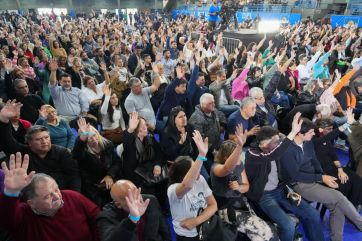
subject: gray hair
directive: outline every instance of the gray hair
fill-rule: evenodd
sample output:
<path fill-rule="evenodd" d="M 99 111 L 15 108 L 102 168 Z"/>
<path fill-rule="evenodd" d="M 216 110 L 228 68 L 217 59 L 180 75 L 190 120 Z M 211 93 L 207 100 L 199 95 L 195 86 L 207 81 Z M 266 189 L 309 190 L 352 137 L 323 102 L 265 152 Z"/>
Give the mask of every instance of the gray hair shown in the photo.
<path fill-rule="evenodd" d="M 200 98 L 200 106 L 203 107 L 206 102 L 211 99 L 214 99 L 214 96 L 212 94 L 208 93 L 204 93 Z"/>
<path fill-rule="evenodd" d="M 27 80 L 18 78 L 13 81 L 13 86 L 16 88 L 20 83 L 24 81 L 25 83 L 26 81 Z"/>
<path fill-rule="evenodd" d="M 330 117 L 332 113 L 331 114 L 331 109 L 329 105 L 327 104 L 320 104 L 316 106 L 316 112 L 320 113 L 322 117 L 322 118 L 326 118 Z"/>
<path fill-rule="evenodd" d="M 131 79 L 130 77 L 129 83 L 129 87 L 131 88 L 137 83 L 142 81 L 140 79 L 136 77 L 132 77 Z"/>
<path fill-rule="evenodd" d="M 249 96 L 253 98 L 255 98 L 259 95 L 263 95 L 264 94 L 262 89 L 258 87 L 254 87 L 250 89 L 249 92 Z"/>
<path fill-rule="evenodd" d="M 243 109 L 247 106 L 251 104 L 255 104 L 256 103 L 254 99 L 251 97 L 247 97 L 243 99 L 240 104 L 240 109 Z"/>
<path fill-rule="evenodd" d="M 32 139 L 32 137 L 35 133 L 44 132 L 44 131 L 49 132 L 48 128 L 44 126 L 40 125 L 35 125 L 31 127 L 27 130 L 27 131 L 25 135 L 25 140 L 28 144 Z"/>
<path fill-rule="evenodd" d="M 24 188 L 21 190 L 20 197 L 21 200 L 24 201 L 30 200 L 36 197 L 36 193 L 35 190 L 39 183 L 42 182 L 46 182 L 50 180 L 56 181 L 52 177 L 46 174 L 42 173 L 38 173 L 33 176 L 32 180 L 29 185 L 28 185 Z"/>

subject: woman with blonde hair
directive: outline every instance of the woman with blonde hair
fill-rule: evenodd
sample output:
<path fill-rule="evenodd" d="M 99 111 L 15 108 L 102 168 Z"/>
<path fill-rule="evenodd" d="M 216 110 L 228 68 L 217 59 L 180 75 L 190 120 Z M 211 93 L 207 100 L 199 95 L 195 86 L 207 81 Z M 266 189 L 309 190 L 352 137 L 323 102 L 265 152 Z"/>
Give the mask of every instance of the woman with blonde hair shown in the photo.
<path fill-rule="evenodd" d="M 120 175 L 120 171 L 121 167 L 120 160 L 114 151 L 114 147 L 111 141 L 108 140 L 101 136 L 99 132 L 92 126 L 86 123 L 85 118 L 81 118 L 77 121 L 79 128 L 78 132 L 79 136 L 76 141 L 73 151 L 73 156 L 75 160 L 77 160 L 81 176 L 82 184 L 82 193 L 100 207 L 111 201 L 109 190 Z"/>
<path fill-rule="evenodd" d="M 75 142 L 75 138 L 73 133 L 67 121 L 58 116 L 56 109 L 52 106 L 47 104 L 42 106 L 39 112 L 39 118 L 34 125 L 40 125 L 44 126 L 48 128 L 51 139 L 52 144 L 54 144 L 68 148 L 69 150 L 73 149 L 74 144 Z"/>

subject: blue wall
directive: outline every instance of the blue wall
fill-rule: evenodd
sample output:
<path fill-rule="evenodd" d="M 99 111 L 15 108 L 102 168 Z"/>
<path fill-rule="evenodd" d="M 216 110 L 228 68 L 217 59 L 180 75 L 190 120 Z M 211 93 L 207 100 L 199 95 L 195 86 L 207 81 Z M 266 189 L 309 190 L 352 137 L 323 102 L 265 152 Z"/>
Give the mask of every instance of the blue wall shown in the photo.
<path fill-rule="evenodd" d="M 238 22 L 242 22 L 242 19 L 246 19 L 248 16 L 252 19 L 253 19 L 258 16 L 263 20 L 280 20 L 284 18 L 288 20 L 290 24 L 294 24 L 298 23 L 301 19 L 302 15 L 301 14 L 291 13 L 279 13 L 259 12 L 246 12 L 238 11 L 237 14 Z M 175 19 L 177 15 L 183 13 L 186 15 L 191 14 L 195 16 L 197 18 L 201 15 L 208 16 L 208 11 L 204 11 L 192 10 L 191 11 L 184 9 L 186 10 L 173 10 L 172 15 L 173 18 Z"/>
<path fill-rule="evenodd" d="M 344 15 L 332 15 L 331 18 L 331 24 L 333 28 L 336 28 L 338 26 L 343 26 L 348 24 L 348 22 L 352 21 L 357 24 L 358 24 L 358 27 L 362 27 L 362 16 Z"/>

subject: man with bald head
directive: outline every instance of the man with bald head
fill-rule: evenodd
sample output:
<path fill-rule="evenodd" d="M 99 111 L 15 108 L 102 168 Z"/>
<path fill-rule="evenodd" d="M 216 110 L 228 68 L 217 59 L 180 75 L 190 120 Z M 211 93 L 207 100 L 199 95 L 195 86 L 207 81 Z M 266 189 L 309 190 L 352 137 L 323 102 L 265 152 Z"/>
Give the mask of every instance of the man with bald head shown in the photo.
<path fill-rule="evenodd" d="M 141 240 L 148 241 L 170 241 L 171 239 L 169 228 L 163 215 L 157 200 L 153 195 L 144 194 L 140 194 L 141 190 L 136 187 L 131 181 L 125 180 L 119 180 L 112 186 L 111 191 L 112 202 L 104 206 L 102 211 L 97 218 L 97 224 L 102 241 L 136 241 Z"/>

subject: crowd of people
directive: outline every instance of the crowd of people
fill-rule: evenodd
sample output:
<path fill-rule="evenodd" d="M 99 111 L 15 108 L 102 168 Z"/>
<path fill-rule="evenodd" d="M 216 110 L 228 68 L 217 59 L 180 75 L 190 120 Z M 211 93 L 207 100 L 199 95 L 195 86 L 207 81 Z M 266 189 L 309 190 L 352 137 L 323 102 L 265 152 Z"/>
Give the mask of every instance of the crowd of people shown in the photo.
<path fill-rule="evenodd" d="M 302 225 L 306 237 L 311 241 L 326 241 L 319 213 L 310 203 L 322 203 L 330 212 L 330 241 L 342 241 L 346 217 L 361 232 L 362 218 L 359 212 L 362 202 L 362 44 L 362 28 L 340 26 L 334 29 L 329 25 L 307 20 L 293 26 L 287 25 L 272 39 L 263 38 L 259 43 L 240 43 L 229 53 L 224 46 L 222 33 L 215 32 L 206 20 L 185 16 L 171 21 L 141 15 L 131 23 L 103 18 L 52 19 L 47 16 L 4 14 L 0 22 L 0 128 L 0 147 L 7 157 L 0 172 L 0 239 L 17 241 L 34 240 L 104 241 L 119 240 L 171 240 L 170 228 L 166 218 L 170 215 L 177 241 L 214 240 L 212 233 L 228 228 L 236 235 L 234 240 L 271 241 L 292 241 L 299 237 L 298 225 Z M 348 149 L 350 158 L 348 167 L 341 164 L 335 148 L 337 144 L 339 148 Z M 211 230 L 202 228 L 216 218 L 224 224 Z"/>

